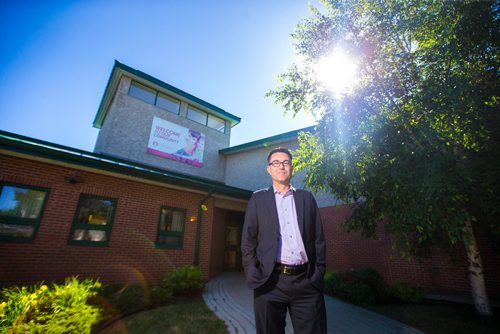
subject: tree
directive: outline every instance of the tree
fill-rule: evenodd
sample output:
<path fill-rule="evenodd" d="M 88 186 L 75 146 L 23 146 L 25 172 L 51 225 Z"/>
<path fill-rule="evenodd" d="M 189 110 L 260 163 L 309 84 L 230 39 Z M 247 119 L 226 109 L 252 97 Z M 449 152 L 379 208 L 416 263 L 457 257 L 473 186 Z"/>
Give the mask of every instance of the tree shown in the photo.
<path fill-rule="evenodd" d="M 418 254 L 435 246 L 464 243 L 468 259 L 471 287 L 476 309 L 483 315 L 492 315 L 486 291 L 482 263 L 475 235 L 478 230 L 498 231 L 500 163 L 499 56 L 500 2 L 451 1 L 324 0 L 325 12 L 311 7 L 311 16 L 299 23 L 293 35 L 297 52 L 302 62 L 291 66 L 279 79 L 278 88 L 267 93 L 288 111 L 312 113 L 318 121 L 315 133 L 301 134 L 297 153 L 297 167 L 306 169 L 306 183 L 314 190 L 328 191 L 343 201 L 355 201 L 353 215 L 344 223 L 348 230 L 360 231 L 364 237 L 375 237 L 376 221 L 384 220 L 387 231 L 393 235 L 403 255 Z M 359 72 L 356 87 L 341 94 L 331 93 L 318 79 L 316 64 L 334 48 L 342 48 L 358 64 Z"/>

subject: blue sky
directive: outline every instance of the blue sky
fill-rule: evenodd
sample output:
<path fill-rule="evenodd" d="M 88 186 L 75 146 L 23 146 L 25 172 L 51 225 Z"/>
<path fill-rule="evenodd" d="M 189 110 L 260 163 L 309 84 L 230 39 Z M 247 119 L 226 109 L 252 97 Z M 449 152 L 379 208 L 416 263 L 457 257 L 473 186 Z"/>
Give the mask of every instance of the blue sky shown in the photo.
<path fill-rule="evenodd" d="M 236 145 L 312 125 L 314 121 L 309 115 L 301 114 L 294 118 L 289 114 L 283 116 L 283 108 L 264 96 L 267 91 L 276 87 L 276 77 L 294 62 L 294 51 L 291 36 L 298 22 L 310 15 L 309 4 L 322 8 L 317 0 L 181 0 L 133 1 L 129 0 L 41 1 L 6 0 L 0 2 L 2 17 L 0 21 L 0 129 L 92 152 L 98 132 L 92 125 L 115 59 L 131 67 L 142 71 L 242 118 L 241 123 L 232 129 L 231 146 Z"/>

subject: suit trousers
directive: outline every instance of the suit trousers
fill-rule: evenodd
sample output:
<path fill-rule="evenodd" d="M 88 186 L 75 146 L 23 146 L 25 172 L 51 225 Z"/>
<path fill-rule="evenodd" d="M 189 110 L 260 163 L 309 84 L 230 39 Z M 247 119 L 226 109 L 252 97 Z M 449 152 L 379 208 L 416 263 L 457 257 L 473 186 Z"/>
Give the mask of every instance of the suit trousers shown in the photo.
<path fill-rule="evenodd" d="M 275 270 L 267 282 L 254 290 L 254 308 L 257 334 L 274 334 L 285 333 L 286 317 L 287 310 L 289 312 L 295 334 L 307 334 L 326 333 L 326 311 L 323 293 L 311 284 L 307 277 L 307 272 L 296 275 L 286 275 Z"/>

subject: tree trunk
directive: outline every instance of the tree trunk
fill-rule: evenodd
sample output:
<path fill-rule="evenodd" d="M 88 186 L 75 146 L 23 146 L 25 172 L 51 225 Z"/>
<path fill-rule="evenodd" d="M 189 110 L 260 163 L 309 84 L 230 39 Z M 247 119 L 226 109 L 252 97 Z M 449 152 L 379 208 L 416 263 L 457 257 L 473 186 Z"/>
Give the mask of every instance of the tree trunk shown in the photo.
<path fill-rule="evenodd" d="M 476 309 L 481 315 L 488 316 L 493 315 L 489 302 L 486 290 L 483 269 L 482 261 L 477 243 L 471 222 L 467 220 L 466 227 L 469 238 L 465 243 L 469 267 L 469 275 L 473 300 Z"/>

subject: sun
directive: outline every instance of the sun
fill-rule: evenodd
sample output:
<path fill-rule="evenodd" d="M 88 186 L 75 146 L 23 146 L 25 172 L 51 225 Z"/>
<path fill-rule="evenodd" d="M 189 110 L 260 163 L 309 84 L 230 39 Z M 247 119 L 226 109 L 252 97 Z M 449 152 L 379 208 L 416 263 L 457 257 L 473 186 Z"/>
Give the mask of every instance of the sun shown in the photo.
<path fill-rule="evenodd" d="M 334 50 L 332 53 L 322 58 L 317 62 L 316 71 L 317 78 L 325 87 L 327 89 L 338 95 L 344 94 L 354 87 L 358 73 L 358 67 L 354 60 L 348 54 L 341 50 Z"/>

